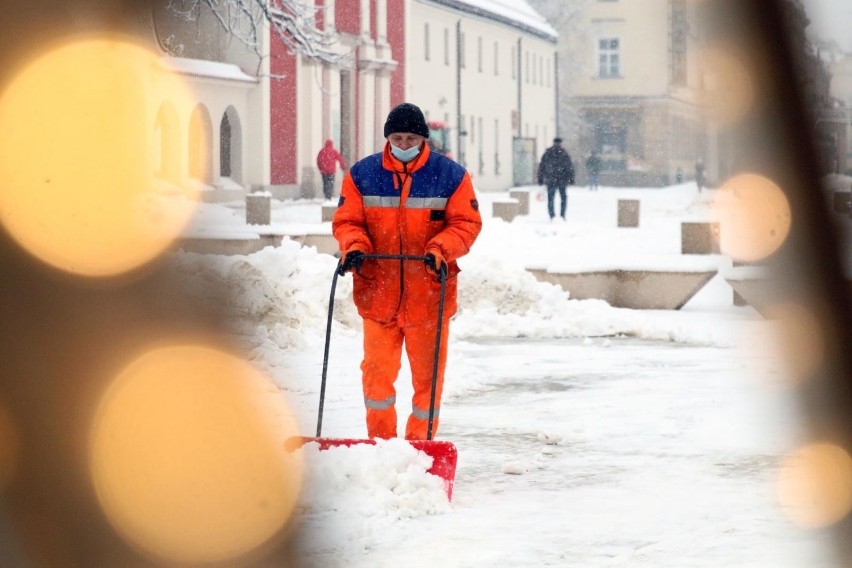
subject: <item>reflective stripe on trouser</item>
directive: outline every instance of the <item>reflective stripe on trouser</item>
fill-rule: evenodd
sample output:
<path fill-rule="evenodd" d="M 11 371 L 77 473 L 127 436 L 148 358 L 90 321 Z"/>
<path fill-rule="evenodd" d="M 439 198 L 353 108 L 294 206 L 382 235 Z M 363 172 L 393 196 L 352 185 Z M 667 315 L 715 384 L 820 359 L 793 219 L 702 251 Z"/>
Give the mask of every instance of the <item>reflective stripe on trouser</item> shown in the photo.
<path fill-rule="evenodd" d="M 366 407 L 367 430 L 370 437 L 388 438 L 397 436 L 394 384 L 401 366 L 401 351 L 404 342 L 411 368 L 413 388 L 412 413 L 408 418 L 405 435 L 406 439 L 426 439 L 431 392 L 435 342 L 437 330 L 434 323 L 401 328 L 396 321 L 384 324 L 364 318 L 364 359 L 361 366 L 365 401 L 371 401 Z M 438 418 L 447 354 L 448 317 L 446 318 L 442 329 L 442 342 L 438 371 L 432 432 L 434 436 L 438 428 Z M 391 402 L 385 405 L 379 403 Z"/>

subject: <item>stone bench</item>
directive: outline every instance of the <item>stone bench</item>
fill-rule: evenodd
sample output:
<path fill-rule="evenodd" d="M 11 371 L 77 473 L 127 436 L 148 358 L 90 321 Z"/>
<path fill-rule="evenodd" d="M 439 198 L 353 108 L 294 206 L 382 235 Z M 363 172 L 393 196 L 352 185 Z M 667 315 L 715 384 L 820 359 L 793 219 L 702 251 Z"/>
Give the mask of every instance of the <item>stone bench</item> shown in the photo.
<path fill-rule="evenodd" d="M 665 271 L 624 269 L 598 270 L 571 273 L 563 272 L 553 272 L 546 269 L 528 269 L 538 280 L 559 285 L 574 299 L 601 299 L 615 307 L 638 309 L 656 309 L 677 310 L 684 306 L 696 293 L 716 275 L 716 269 L 699 271 L 679 270 Z"/>
<path fill-rule="evenodd" d="M 778 300 L 778 290 L 773 287 L 769 280 L 769 275 L 767 267 L 759 264 L 733 261 L 733 267 L 725 272 L 723 276 L 726 282 L 733 290 L 733 303 L 737 306 L 745 306 L 749 305 L 761 313 L 768 306 Z"/>
<path fill-rule="evenodd" d="M 495 201 L 492 204 L 492 216 L 496 218 L 500 218 L 507 222 L 511 222 L 514 218 L 518 216 L 520 211 L 520 202 L 516 199 L 503 199 L 505 200 Z"/>
<path fill-rule="evenodd" d="M 681 222 L 681 254 L 720 254 L 720 235 L 719 223 L 701 222 Z"/>
<path fill-rule="evenodd" d="M 509 191 L 509 197 L 518 201 L 519 205 L 518 215 L 529 215 L 530 209 L 530 191 L 525 189 L 514 189 Z"/>
<path fill-rule="evenodd" d="M 640 201 L 635 199 L 619 199 L 617 202 L 617 227 L 639 227 L 640 205 Z"/>
<path fill-rule="evenodd" d="M 246 194 L 246 224 L 269 225 L 271 221 L 271 194 L 267 192 L 256 192 Z"/>

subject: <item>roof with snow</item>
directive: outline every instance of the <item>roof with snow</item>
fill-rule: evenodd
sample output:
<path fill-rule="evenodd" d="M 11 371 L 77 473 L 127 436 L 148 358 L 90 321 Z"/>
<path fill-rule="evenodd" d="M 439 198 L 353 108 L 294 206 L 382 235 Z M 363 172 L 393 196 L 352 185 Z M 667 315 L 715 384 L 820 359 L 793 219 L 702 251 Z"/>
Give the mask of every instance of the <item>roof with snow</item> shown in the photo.
<path fill-rule="evenodd" d="M 526 0 L 427 0 L 428 2 L 444 6 L 500 22 L 553 42 L 557 40 L 558 34 L 545 18 L 533 9 Z"/>
<path fill-rule="evenodd" d="M 171 71 L 186 75 L 208 78 L 218 79 L 242 82 L 253 83 L 257 82 L 257 79 L 246 73 L 238 66 L 234 64 L 212 61 L 168 56 L 161 58 L 160 62 L 162 66 Z"/>

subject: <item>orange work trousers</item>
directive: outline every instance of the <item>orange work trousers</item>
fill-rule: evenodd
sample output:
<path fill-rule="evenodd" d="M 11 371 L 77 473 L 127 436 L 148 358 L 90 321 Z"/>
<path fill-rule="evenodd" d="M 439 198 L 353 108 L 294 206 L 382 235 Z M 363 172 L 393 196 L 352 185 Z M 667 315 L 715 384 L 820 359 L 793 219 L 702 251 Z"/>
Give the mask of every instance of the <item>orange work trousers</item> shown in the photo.
<path fill-rule="evenodd" d="M 435 323 L 401 327 L 396 320 L 385 324 L 364 318 L 364 358 L 361 365 L 363 390 L 365 400 L 367 429 L 369 438 L 393 438 L 397 436 L 396 391 L 394 385 L 401 367 L 401 357 L 403 342 L 410 364 L 413 384 L 412 411 L 407 422 L 405 438 L 411 440 L 425 440 L 427 436 L 435 346 L 437 331 Z M 433 438 L 437 431 L 444 374 L 447 356 L 449 318 L 445 318 L 442 326 L 441 345 L 438 368 L 432 431 Z"/>

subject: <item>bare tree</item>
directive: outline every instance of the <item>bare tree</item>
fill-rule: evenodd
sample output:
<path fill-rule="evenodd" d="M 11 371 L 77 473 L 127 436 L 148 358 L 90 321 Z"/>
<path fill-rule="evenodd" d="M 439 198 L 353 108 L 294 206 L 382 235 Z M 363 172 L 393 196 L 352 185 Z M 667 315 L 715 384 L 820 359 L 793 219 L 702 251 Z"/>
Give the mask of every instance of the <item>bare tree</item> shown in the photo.
<path fill-rule="evenodd" d="M 581 74 L 588 71 L 585 67 L 585 63 L 575 56 L 578 44 L 588 40 L 587 31 L 582 27 L 583 16 L 586 9 L 594 0 L 528 0 L 530 5 L 544 17 L 559 34 L 557 49 L 559 60 L 558 70 L 559 76 L 559 107 L 558 126 L 560 135 L 570 141 L 568 146 L 576 144 L 583 123 L 579 115 L 577 102 L 574 96 L 574 85 Z"/>
<path fill-rule="evenodd" d="M 205 11 L 211 14 L 222 30 L 262 57 L 268 56 L 262 49 L 262 33 L 264 25 L 268 23 L 270 29 L 285 45 L 291 52 L 299 54 L 309 59 L 336 63 L 348 55 L 333 49 L 338 40 L 338 34 L 332 31 L 320 29 L 317 24 L 317 14 L 324 8 L 315 6 L 312 0 L 170 0 L 169 9 L 189 20 L 195 20 Z"/>

